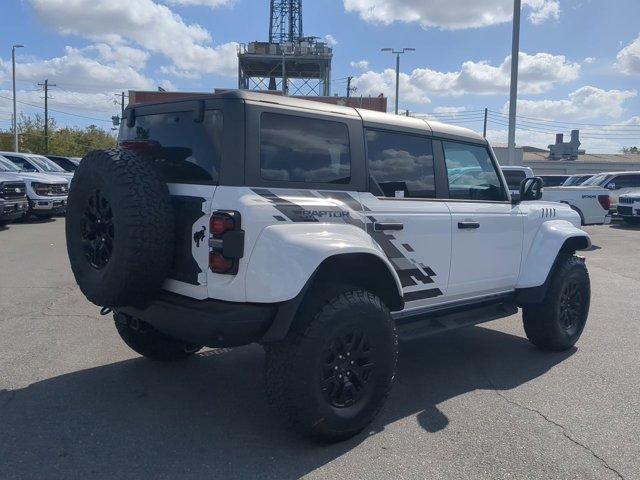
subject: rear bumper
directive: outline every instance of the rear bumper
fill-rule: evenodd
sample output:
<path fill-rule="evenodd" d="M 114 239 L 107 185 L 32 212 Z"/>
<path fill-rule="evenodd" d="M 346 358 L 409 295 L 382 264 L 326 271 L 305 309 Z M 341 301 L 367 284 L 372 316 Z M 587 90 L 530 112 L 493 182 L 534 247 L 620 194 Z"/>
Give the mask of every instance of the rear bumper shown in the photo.
<path fill-rule="evenodd" d="M 159 331 L 190 343 L 212 347 L 233 347 L 261 341 L 274 322 L 279 309 L 279 304 L 260 304 L 234 303 L 211 299 L 205 300 L 197 300 L 164 291 L 156 299 L 144 306 L 117 308 L 117 315 L 124 315 L 141 320 L 151 325 Z"/>

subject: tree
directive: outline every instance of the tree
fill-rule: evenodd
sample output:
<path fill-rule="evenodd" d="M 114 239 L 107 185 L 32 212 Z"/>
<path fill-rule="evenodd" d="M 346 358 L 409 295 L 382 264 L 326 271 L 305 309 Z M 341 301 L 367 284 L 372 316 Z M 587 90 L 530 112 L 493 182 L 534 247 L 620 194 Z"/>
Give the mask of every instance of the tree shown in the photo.
<path fill-rule="evenodd" d="M 58 127 L 54 118 L 49 118 L 49 154 L 74 157 L 82 157 L 91 150 L 112 148 L 117 145 L 115 135 L 111 131 L 92 125 L 83 128 L 79 127 Z M 33 116 L 21 115 L 18 121 L 18 128 L 20 151 L 41 154 L 45 154 L 44 116 L 37 114 Z M 13 150 L 13 129 L 0 130 L 0 150 Z"/>
<path fill-rule="evenodd" d="M 634 147 L 623 147 L 622 149 L 622 153 L 627 154 L 639 154 L 640 152 L 640 148 L 636 146 L 632 146 Z"/>

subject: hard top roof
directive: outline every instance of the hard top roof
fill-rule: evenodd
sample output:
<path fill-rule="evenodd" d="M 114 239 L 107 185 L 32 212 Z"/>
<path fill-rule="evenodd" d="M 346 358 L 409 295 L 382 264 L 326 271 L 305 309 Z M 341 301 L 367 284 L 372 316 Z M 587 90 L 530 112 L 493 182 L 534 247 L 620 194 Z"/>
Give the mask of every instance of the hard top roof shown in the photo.
<path fill-rule="evenodd" d="M 166 101 L 138 104 L 127 108 L 139 108 L 145 105 L 170 104 L 207 100 L 224 99 L 238 99 L 251 102 L 266 103 L 329 113 L 336 113 L 352 117 L 361 117 L 365 124 L 377 124 L 381 126 L 387 125 L 421 131 L 436 135 L 448 135 L 467 138 L 475 142 L 485 142 L 484 137 L 469 129 L 420 118 L 404 116 L 370 110 L 339 105 L 267 93 L 244 90 L 225 90 L 208 95 L 196 94 L 192 97 L 188 97 Z"/>

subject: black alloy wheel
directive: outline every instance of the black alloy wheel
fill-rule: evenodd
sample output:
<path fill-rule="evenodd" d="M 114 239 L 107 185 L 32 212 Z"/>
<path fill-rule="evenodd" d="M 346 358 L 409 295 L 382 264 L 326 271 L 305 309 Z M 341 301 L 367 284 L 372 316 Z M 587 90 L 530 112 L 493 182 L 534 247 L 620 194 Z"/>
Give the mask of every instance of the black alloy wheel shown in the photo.
<path fill-rule="evenodd" d="M 113 213 L 109 202 L 99 190 L 95 190 L 94 195 L 90 196 L 83 216 L 82 233 L 82 242 L 85 256 L 92 267 L 99 270 L 104 268 L 108 264 L 112 254 L 114 245 L 114 230 Z"/>
<path fill-rule="evenodd" d="M 370 340 L 364 332 L 353 329 L 331 339 L 324 352 L 324 362 L 321 367 L 321 388 L 325 398 L 331 405 L 337 408 L 346 408 L 355 404 L 368 392 L 369 379 L 373 370 L 374 366 Z"/>
<path fill-rule="evenodd" d="M 559 306 L 560 310 L 560 319 L 561 325 L 568 335 L 575 335 L 580 327 L 583 314 L 583 300 L 581 291 L 576 281 L 571 281 L 566 283 L 561 293 Z"/>

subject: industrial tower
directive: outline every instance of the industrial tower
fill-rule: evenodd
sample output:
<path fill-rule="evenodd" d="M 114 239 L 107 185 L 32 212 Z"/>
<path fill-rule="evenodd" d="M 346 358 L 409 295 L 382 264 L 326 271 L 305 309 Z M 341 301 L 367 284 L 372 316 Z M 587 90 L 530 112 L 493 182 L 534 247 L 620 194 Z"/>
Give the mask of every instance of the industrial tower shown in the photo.
<path fill-rule="evenodd" d="M 269 43 L 281 44 L 287 42 L 293 43 L 299 41 L 303 36 L 302 11 L 302 0 L 271 0 L 270 11 Z"/>
<path fill-rule="evenodd" d="M 238 53 L 238 76 L 240 89 L 259 90 L 281 90 L 285 95 L 306 96 L 330 96 L 330 84 L 332 48 L 314 37 L 305 37 L 303 33 L 302 8 L 302 0 L 270 0 L 269 42 L 254 41 L 248 44 L 241 44 Z"/>

